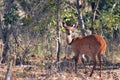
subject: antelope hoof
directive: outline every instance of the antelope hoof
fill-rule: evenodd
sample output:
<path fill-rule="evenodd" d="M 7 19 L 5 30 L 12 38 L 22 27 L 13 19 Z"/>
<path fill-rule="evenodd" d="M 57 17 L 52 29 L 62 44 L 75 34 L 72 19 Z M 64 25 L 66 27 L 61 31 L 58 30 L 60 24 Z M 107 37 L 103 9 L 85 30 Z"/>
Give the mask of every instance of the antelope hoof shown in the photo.
<path fill-rule="evenodd" d="M 92 74 L 90 74 L 90 77 L 92 77 Z"/>
<path fill-rule="evenodd" d="M 84 74 L 87 74 L 89 72 L 85 71 Z"/>

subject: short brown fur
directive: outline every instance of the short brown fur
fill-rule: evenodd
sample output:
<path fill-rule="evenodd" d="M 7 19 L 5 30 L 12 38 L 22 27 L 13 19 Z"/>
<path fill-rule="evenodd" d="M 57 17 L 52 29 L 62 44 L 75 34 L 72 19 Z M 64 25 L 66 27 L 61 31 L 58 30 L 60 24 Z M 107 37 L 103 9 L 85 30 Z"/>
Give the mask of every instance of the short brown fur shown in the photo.
<path fill-rule="evenodd" d="M 106 50 L 107 45 L 105 40 L 102 36 L 95 34 L 91 34 L 93 35 L 83 36 L 85 37 L 82 36 L 74 38 L 71 40 L 73 42 L 70 43 L 72 51 L 75 53 L 75 59 L 74 57 L 75 61 L 75 71 L 77 74 L 77 66 L 79 55 L 86 54 L 90 56 L 94 63 L 94 65 L 91 73 L 90 74 L 91 77 L 93 73 L 95 68 L 96 68 L 97 61 L 96 60 L 96 55 L 98 57 L 100 64 L 100 77 L 101 75 L 102 65 L 101 60 L 101 56 L 103 56 Z M 69 26 L 64 26 L 64 27 L 66 30 L 66 32 L 71 30 L 74 28 L 72 26 L 72 28 Z M 81 58 L 83 63 L 84 63 L 84 60 L 85 59 Z M 69 36 L 72 34 L 67 35 L 69 34 L 66 33 L 67 36 Z M 70 41 L 69 39 L 71 38 L 67 37 L 68 38 L 66 39 Z M 69 43 L 68 44 L 69 46 Z"/>

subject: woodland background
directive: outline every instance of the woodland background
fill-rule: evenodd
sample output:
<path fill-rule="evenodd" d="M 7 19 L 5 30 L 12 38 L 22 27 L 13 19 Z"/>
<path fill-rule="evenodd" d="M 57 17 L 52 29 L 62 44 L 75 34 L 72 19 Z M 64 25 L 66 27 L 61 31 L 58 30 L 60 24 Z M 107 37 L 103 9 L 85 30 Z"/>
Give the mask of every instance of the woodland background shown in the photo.
<path fill-rule="evenodd" d="M 96 79 L 111 80 L 119 80 L 120 78 L 119 73 L 120 61 L 120 5 L 120 0 L 0 0 L 0 80 L 36 80 L 87 80 L 91 79 L 96 80 Z M 76 30 L 74 30 L 74 37 L 81 35 L 85 36 L 91 34 L 98 34 L 104 37 L 107 42 L 107 50 L 105 54 L 106 59 L 103 63 L 103 68 L 106 68 L 103 72 L 103 78 L 95 77 L 99 75 L 96 73 L 100 71 L 98 70 L 97 69 L 95 74 L 92 78 L 88 77 L 88 74 L 84 75 L 83 73 L 83 69 L 79 68 L 80 72 L 79 70 L 80 75 L 76 76 L 74 73 L 74 62 L 72 61 L 64 61 L 63 58 L 69 51 L 68 47 L 66 43 L 65 32 L 64 28 L 62 26 L 62 22 L 64 22 L 71 25 L 72 24 L 76 24 L 77 26 Z M 91 65 L 90 61 L 89 61 L 85 63 L 87 64 L 85 65 Z M 114 70 L 115 67 L 115 72 Z"/>

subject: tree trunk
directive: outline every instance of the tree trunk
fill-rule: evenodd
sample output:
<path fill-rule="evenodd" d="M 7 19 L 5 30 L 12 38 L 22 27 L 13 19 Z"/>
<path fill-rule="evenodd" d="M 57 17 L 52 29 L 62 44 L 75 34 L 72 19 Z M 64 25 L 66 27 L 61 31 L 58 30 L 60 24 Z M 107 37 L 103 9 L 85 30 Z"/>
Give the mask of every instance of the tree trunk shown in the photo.
<path fill-rule="evenodd" d="M 93 35 L 95 33 L 94 26 L 93 28 L 96 15 L 96 12 L 99 5 L 99 0 L 97 0 L 95 3 L 95 5 L 93 5 L 93 9 L 92 12 L 93 10 L 93 15 L 91 25 L 91 29 Z"/>
<path fill-rule="evenodd" d="M 2 22 L 2 18 L 3 16 L 1 11 L 0 13 L 0 38 L 4 41 L 3 33 L 2 26 L 3 26 Z"/>
<path fill-rule="evenodd" d="M 2 23 L 3 14 L 4 10 L 3 12 L 3 7 L 0 8 L 1 9 L 0 12 L 0 50 L 1 48 L 0 55 L 0 64 L 2 59 L 2 54 L 4 45 L 3 40 L 4 42 L 3 29 L 3 21 Z"/>
<path fill-rule="evenodd" d="M 5 77 L 5 80 L 11 80 L 12 70 L 12 68 L 13 60 L 11 60 L 8 65 L 7 70 Z"/>
<path fill-rule="evenodd" d="M 60 29 L 59 31 L 60 23 L 60 0 L 57 0 L 57 4 L 56 2 L 57 6 L 57 32 L 56 30 L 57 38 L 57 61 L 59 61 L 60 57 Z"/>
<path fill-rule="evenodd" d="M 82 4 L 79 3 L 79 0 L 76 0 L 76 4 L 78 4 L 76 6 L 78 14 L 78 25 L 80 28 L 83 36 L 86 36 L 86 32 L 84 23 L 82 14 L 81 9 Z"/>
<path fill-rule="evenodd" d="M 1 62 L 4 63 L 6 62 L 8 58 L 7 57 L 9 48 L 8 43 L 9 45 L 10 36 L 12 32 L 12 28 L 11 30 L 12 25 L 10 24 L 8 24 L 8 25 L 4 27 L 4 33 L 5 31 L 4 35 L 4 39 L 3 43 L 4 41 L 4 46 L 2 54 L 2 58 Z M 15 0 L 5 0 L 4 3 L 5 7 L 4 5 L 4 16 L 6 14 L 7 15 L 8 13 L 9 15 L 12 9 L 11 8 L 14 1 Z"/>
<path fill-rule="evenodd" d="M 6 62 L 8 58 L 7 57 L 7 53 L 9 49 L 8 43 L 9 43 L 10 36 L 12 31 L 11 30 L 11 25 L 8 26 L 6 32 L 7 30 L 6 39 L 4 42 L 4 46 L 2 54 L 2 59 L 1 63 L 5 63 Z"/>

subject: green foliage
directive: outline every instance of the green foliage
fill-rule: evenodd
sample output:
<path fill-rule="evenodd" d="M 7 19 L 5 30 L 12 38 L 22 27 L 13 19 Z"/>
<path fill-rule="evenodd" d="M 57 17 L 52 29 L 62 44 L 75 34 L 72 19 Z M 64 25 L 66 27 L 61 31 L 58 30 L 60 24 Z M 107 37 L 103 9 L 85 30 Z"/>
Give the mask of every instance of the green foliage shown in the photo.
<path fill-rule="evenodd" d="M 31 28 L 34 32 L 38 32 L 42 35 L 47 33 L 50 32 L 46 30 L 54 31 L 49 29 L 55 29 L 56 25 L 56 5 L 56 0 L 47 0 L 43 1 L 39 0 L 17 0 L 26 14 L 23 18 L 22 20 L 23 26 L 28 26 L 32 24 L 34 24 Z M 108 28 L 110 28 L 115 24 L 116 24 L 120 25 L 119 23 L 120 21 L 119 12 L 120 14 L 120 5 L 119 7 L 120 2 L 116 0 L 100 0 L 100 2 L 98 10 L 101 14 L 98 14 L 98 12 L 96 17 L 97 17 L 94 22 L 94 28 L 96 29 L 100 27 L 102 25 Z M 61 20 L 62 20 L 68 24 L 71 25 L 77 22 L 77 17 L 78 15 L 76 9 L 76 4 L 74 3 L 69 3 L 69 1 L 67 0 L 61 0 L 60 3 L 60 14 Z M 11 8 L 12 11 L 4 15 L 6 25 L 11 24 L 15 24 L 19 17 L 18 13 L 17 12 L 17 6 L 13 4 L 13 6 Z M 84 10 L 82 10 L 83 14 L 83 18 L 85 22 L 85 26 L 86 26 L 90 28 L 91 26 L 92 12 L 84 12 Z M 87 1 L 89 6 L 91 6 L 91 3 L 96 1 L 94 0 L 85 0 Z M 111 10 L 116 2 L 117 2 L 117 4 L 111 13 Z M 59 29 L 63 32 L 64 32 L 64 29 L 62 28 Z M 31 14 L 28 14 L 29 13 Z"/>
<path fill-rule="evenodd" d="M 120 25 L 119 23 L 120 21 L 120 15 L 119 17 L 120 9 L 120 5 L 119 7 L 120 2 L 116 0 L 100 0 L 99 6 L 97 10 L 97 13 L 96 18 L 94 22 L 94 27 L 95 29 L 99 29 L 100 25 L 101 26 L 105 29 L 107 29 L 105 31 L 109 33 L 109 32 L 114 25 L 116 24 Z M 85 21 L 85 25 L 87 25 L 89 27 L 91 23 L 91 17 L 92 19 L 91 14 L 92 13 L 87 13 L 89 12 L 85 13 L 84 17 Z M 88 0 L 89 3 L 92 3 L 90 2 L 92 1 Z"/>
<path fill-rule="evenodd" d="M 36 47 L 34 52 L 35 54 L 39 54 L 41 50 L 41 44 L 39 43 Z"/>
<path fill-rule="evenodd" d="M 5 25 L 11 24 L 15 24 L 19 17 L 20 16 L 16 13 L 6 13 L 8 14 L 4 14 L 4 21 Z"/>
<path fill-rule="evenodd" d="M 13 4 L 10 9 L 11 10 L 7 10 L 9 11 L 5 13 L 4 16 L 4 24 L 7 25 L 11 24 L 15 24 L 16 22 L 19 18 L 19 14 L 17 12 L 18 8 L 17 10 L 17 5 L 15 4 Z"/>
<path fill-rule="evenodd" d="M 94 29 L 99 29 L 100 25 L 100 20 L 95 20 L 94 23 L 94 27 L 93 25 Z"/>
<path fill-rule="evenodd" d="M 26 14 L 22 19 L 23 26 L 25 26 L 29 25 L 32 21 L 32 17 L 33 16 L 29 15 Z"/>
<path fill-rule="evenodd" d="M 65 15 L 63 17 L 63 21 L 69 24 L 70 25 L 71 25 L 77 22 L 77 15 L 76 17 L 75 13 L 71 12 L 67 11 L 69 12 L 65 11 L 63 15 Z"/>
<path fill-rule="evenodd" d="M 115 14 L 119 14 L 120 12 L 120 3 L 119 1 L 113 10 L 114 15 Z"/>
<path fill-rule="evenodd" d="M 65 33 L 65 28 L 63 27 L 61 27 L 60 30 L 62 33 Z"/>
<path fill-rule="evenodd" d="M 84 13 L 83 16 L 85 24 L 85 27 L 86 25 L 89 29 L 91 27 L 91 23 L 92 19 L 91 21 L 92 17 L 92 13 L 90 12 L 86 12 L 88 13 Z"/>
<path fill-rule="evenodd" d="M 61 13 L 61 18 L 62 18 L 64 22 L 68 22 L 69 25 L 70 23 L 70 25 L 77 22 L 77 15 L 78 15 L 76 10 L 76 6 L 73 4 L 75 3 L 69 4 L 69 1 L 62 1 L 65 3 L 61 4 L 62 9 L 60 10 L 62 10 Z M 62 7 L 63 6 L 65 7 Z"/>
<path fill-rule="evenodd" d="M 112 14 L 113 13 L 107 12 L 103 12 L 102 15 L 101 19 L 102 23 L 103 24 L 107 26 L 105 27 L 112 28 L 114 24 L 118 23 L 118 22 L 120 18 L 120 16 Z"/>

